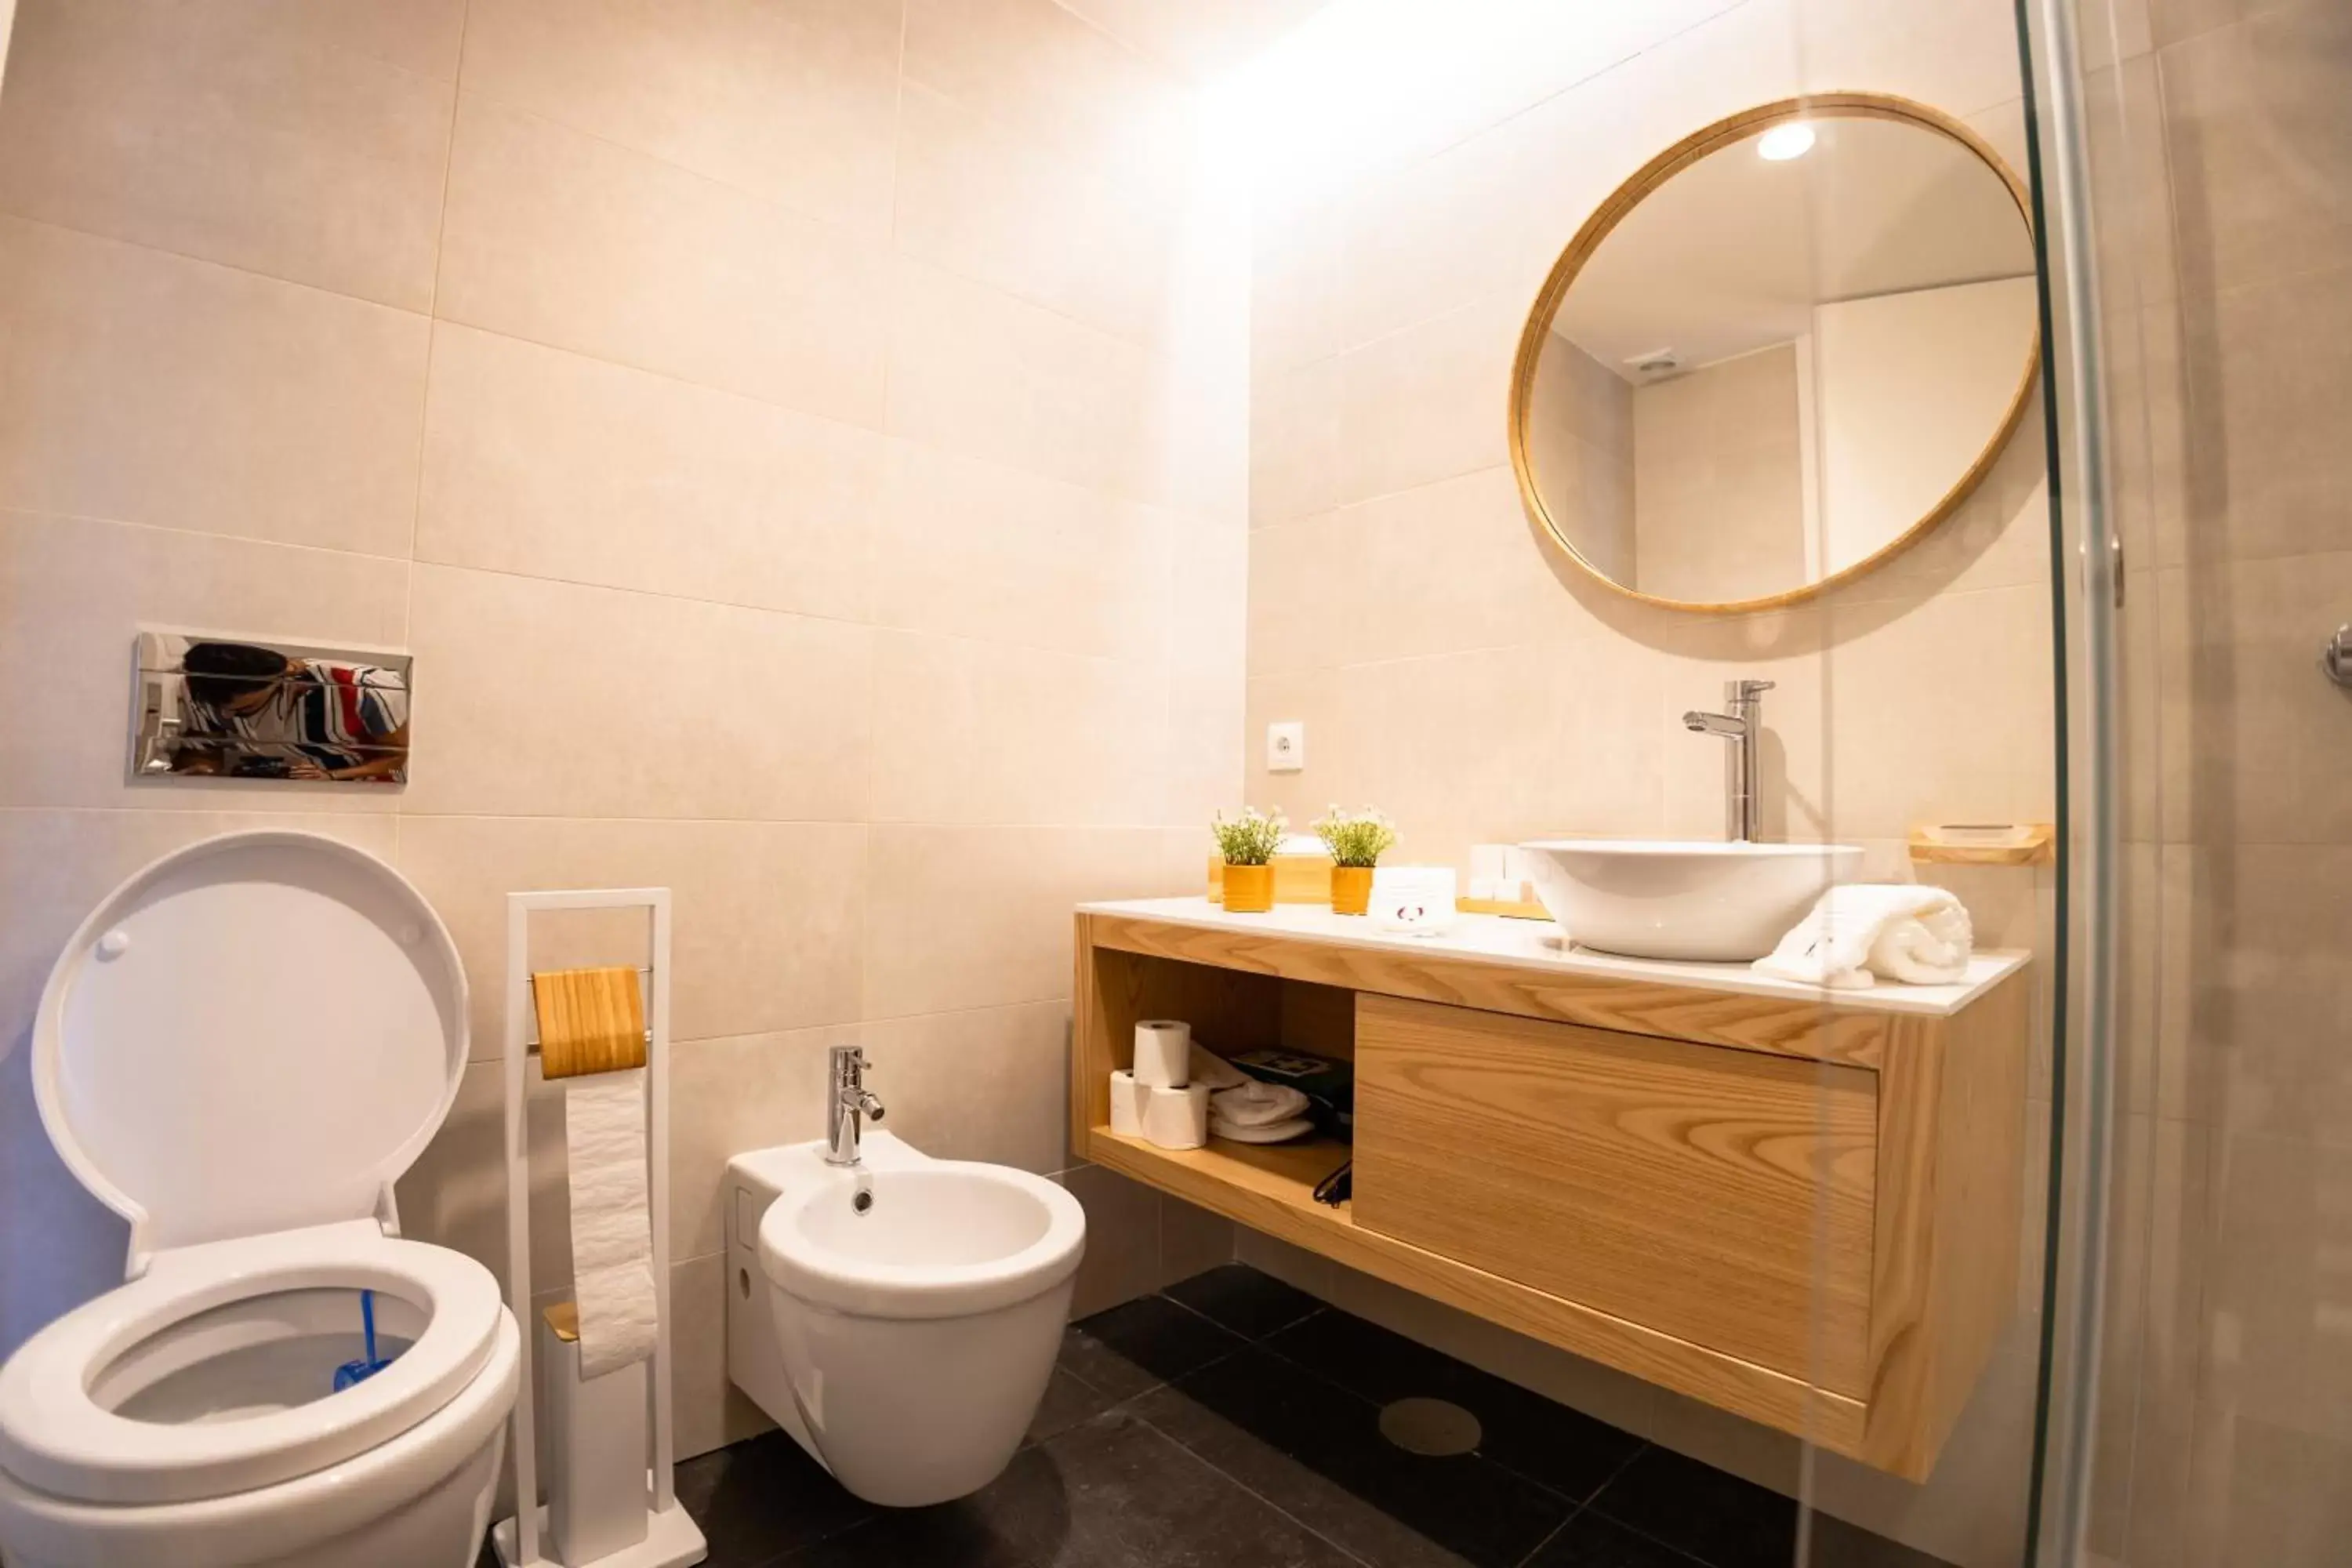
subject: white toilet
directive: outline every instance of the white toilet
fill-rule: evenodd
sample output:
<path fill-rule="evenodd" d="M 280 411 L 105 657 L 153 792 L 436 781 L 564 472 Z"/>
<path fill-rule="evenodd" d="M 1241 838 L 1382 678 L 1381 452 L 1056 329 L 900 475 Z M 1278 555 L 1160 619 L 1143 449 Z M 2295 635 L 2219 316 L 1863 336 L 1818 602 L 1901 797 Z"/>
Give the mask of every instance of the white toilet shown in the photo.
<path fill-rule="evenodd" d="M 1085 1242 L 1085 1213 L 1061 1185 L 1020 1169 L 931 1159 L 889 1133 L 866 1133 L 857 1167 L 827 1165 L 824 1142 L 753 1152 L 730 1162 L 730 1375 L 851 1492 L 877 1504 L 909 1508 L 944 1501 L 979 1489 L 1002 1472 L 1020 1445 L 1052 1374 Z"/>
<path fill-rule="evenodd" d="M 393 1185 L 443 1122 L 467 1060 L 466 985 L 447 930 L 408 882 L 364 852 L 306 833 L 257 832 L 218 837 L 164 858 L 120 886 L 78 930 L 51 972 L 35 1024 L 31 1066 L 44 1126 L 68 1168 L 131 1226 L 128 1283 L 46 1327 L 0 1369 L 0 1553 L 13 1568 L 467 1568 L 484 1534 L 517 1381 L 518 1333 L 490 1272 L 463 1254 L 395 1237 Z M 336 1369 L 362 1356 L 362 1301 L 373 1310 L 380 1370 L 337 1393 Z"/>

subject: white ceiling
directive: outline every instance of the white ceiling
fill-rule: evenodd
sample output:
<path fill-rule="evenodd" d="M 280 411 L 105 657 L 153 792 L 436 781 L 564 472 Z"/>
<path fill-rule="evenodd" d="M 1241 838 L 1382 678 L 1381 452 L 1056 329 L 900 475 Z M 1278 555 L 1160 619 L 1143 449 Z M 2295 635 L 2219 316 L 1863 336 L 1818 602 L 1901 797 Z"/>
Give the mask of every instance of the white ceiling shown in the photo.
<path fill-rule="evenodd" d="M 1810 330 L 1814 305 L 2032 272 L 2031 239 L 2003 181 L 1959 142 L 1914 124 L 1873 119 L 1832 119 L 1816 122 L 1817 145 L 1801 159 L 1771 163 L 1757 156 L 1753 139 L 1728 146 L 1679 173 L 1649 195 L 1603 242 L 1572 285 L 1553 329 L 1629 380 L 1631 358 L 1669 349 L 1689 368 L 1790 340 Z M 1578 217 L 1563 215 L 1563 242 Z"/>
<path fill-rule="evenodd" d="M 1244 60 L 1328 4 L 1331 0 L 1059 0 L 1062 5 L 1108 33 L 1191 75 L 1206 77 Z"/>

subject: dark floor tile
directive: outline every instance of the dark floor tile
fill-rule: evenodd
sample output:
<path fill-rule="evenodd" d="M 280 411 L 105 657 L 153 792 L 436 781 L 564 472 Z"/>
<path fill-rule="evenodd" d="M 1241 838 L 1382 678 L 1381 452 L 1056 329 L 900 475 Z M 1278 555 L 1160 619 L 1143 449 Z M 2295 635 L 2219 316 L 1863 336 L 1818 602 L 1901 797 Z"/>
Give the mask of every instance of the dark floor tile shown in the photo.
<path fill-rule="evenodd" d="M 1817 1511 L 1812 1515 L 1809 1549 L 1804 1568 L 1951 1568 L 1942 1560 Z"/>
<path fill-rule="evenodd" d="M 1164 1294 L 1247 1339 L 1262 1339 L 1324 1309 L 1323 1301 L 1245 1264 L 1233 1263 L 1206 1271 L 1166 1288 Z"/>
<path fill-rule="evenodd" d="M 1024 1441 L 1030 1443 L 1045 1441 L 1100 1414 L 1120 1401 L 1115 1396 L 1094 1388 L 1060 1365 L 1055 1366 L 1037 1410 L 1031 1422 Z"/>
<path fill-rule="evenodd" d="M 1244 1347 L 1246 1342 L 1202 1316 L 1161 1297 L 1140 1298 L 1085 1319 L 1066 1331 L 1058 1366 L 1102 1394 L 1122 1400 L 1186 1374 Z"/>
<path fill-rule="evenodd" d="M 1459 1405 L 1477 1417 L 1483 1432 L 1480 1453 L 1485 1458 L 1579 1501 L 1588 1499 L 1642 1447 L 1642 1439 L 1358 1317 L 1333 1309 L 1267 1338 L 1265 1347 L 1379 1405 L 1411 1396 L 1440 1398 Z"/>
<path fill-rule="evenodd" d="M 1797 1506 L 1790 1499 L 1671 1451 L 1653 1447 L 1641 1454 L 1593 1500 L 1592 1507 L 1611 1519 L 1699 1558 L 1717 1568 L 1788 1568 L 1794 1557 Z"/>
<path fill-rule="evenodd" d="M 709 1568 L 751 1568 L 823 1541 L 873 1517 L 878 1510 L 850 1494 L 787 1436 L 778 1431 L 683 1462 L 676 1469 L 676 1494 L 703 1531 L 709 1547 Z"/>
<path fill-rule="evenodd" d="M 1121 1408 L 1021 1452 L 1003 1477 L 959 1506 L 986 1540 L 1006 1545 L 1044 1568 L 1357 1568 L 1342 1552 Z"/>
<path fill-rule="evenodd" d="M 1587 1510 L 1570 1521 L 1528 1562 L 1526 1568 L 1706 1568 L 1695 1559 L 1628 1529 L 1594 1511 Z"/>
<path fill-rule="evenodd" d="M 967 1499 L 929 1508 L 884 1510 L 878 1517 L 777 1561 L 772 1568 L 1037 1568 L 1036 1560 L 1000 1535 L 984 1513 Z"/>
<path fill-rule="evenodd" d="M 1202 1458 L 1374 1568 L 1433 1568 L 1467 1563 L 1476 1568 L 1513 1568 L 1570 1515 L 1574 1506 L 1555 1494 L 1472 1454 L 1436 1458 L 1411 1454 L 1389 1442 L 1378 1430 L 1379 1408 L 1258 1348 L 1225 1359 L 1123 1407 L 1179 1440 Z"/>

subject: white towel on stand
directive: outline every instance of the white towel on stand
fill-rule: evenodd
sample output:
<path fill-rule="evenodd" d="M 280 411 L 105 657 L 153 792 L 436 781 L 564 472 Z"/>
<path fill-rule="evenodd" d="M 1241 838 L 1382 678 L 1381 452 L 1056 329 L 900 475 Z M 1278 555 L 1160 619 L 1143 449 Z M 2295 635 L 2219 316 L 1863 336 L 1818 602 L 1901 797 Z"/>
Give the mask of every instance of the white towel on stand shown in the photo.
<path fill-rule="evenodd" d="M 1753 968 L 1761 973 L 1828 988 L 1858 989 L 1873 985 L 1874 975 L 1907 984 L 1955 984 L 1964 979 L 1972 949 L 1972 927 L 1965 906 L 1946 889 L 1901 884 L 1843 884 L 1826 890 L 1809 915 L 1786 935 L 1772 954 L 1754 962 Z"/>

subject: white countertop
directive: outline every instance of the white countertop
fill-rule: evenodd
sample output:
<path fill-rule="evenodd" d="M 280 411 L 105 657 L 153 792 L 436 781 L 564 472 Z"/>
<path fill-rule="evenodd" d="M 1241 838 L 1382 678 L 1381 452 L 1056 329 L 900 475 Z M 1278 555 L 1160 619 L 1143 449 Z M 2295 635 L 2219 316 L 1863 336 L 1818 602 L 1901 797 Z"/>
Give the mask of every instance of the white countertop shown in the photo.
<path fill-rule="evenodd" d="M 1538 971 L 1635 981 L 1666 982 L 1729 993 L 1807 1000 L 1853 1010 L 1949 1016 L 2029 961 L 2030 953 L 1987 950 L 1972 956 L 1965 981 L 1954 984 L 1912 985 L 1883 981 L 1864 990 L 1825 989 L 1759 974 L 1747 964 L 1677 962 L 1632 958 L 1567 946 L 1556 923 L 1481 914 L 1464 914 L 1441 936 L 1415 937 L 1380 932 L 1367 917 L 1338 915 L 1320 904 L 1278 904 L 1267 914 L 1234 914 L 1202 897 L 1089 902 L 1079 906 L 1080 912 L 1129 917 L 1234 932 L 1290 935 L 1341 946 L 1472 958 Z"/>

